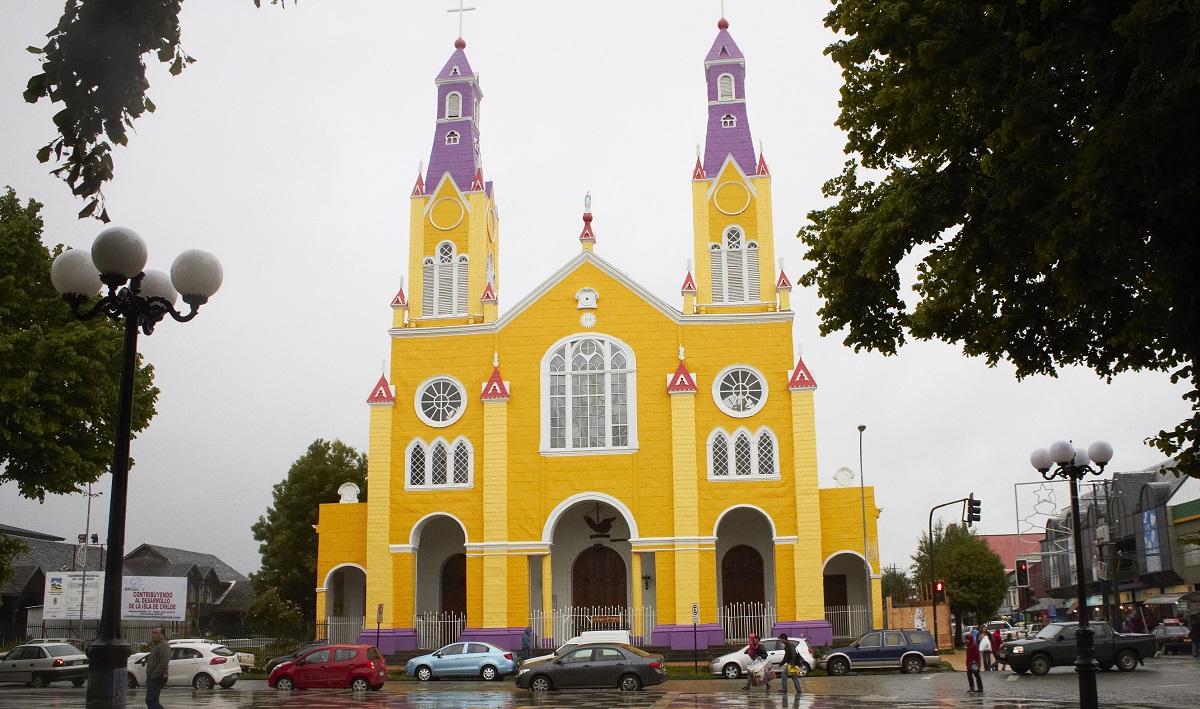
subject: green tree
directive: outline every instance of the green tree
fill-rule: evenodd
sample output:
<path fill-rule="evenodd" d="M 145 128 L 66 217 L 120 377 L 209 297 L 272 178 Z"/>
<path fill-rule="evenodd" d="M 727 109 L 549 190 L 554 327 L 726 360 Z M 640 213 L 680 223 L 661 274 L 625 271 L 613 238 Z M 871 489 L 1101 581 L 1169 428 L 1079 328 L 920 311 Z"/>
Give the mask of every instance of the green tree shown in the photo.
<path fill-rule="evenodd" d="M 0 198 L 0 458 L 0 482 L 15 481 L 22 496 L 42 500 L 46 493 L 64 494 L 79 491 L 89 482 L 94 482 L 112 463 L 123 344 L 121 325 L 101 315 L 87 322 L 78 321 L 50 283 L 50 263 L 63 248 L 59 245 L 52 254 L 41 242 L 43 223 L 39 213 L 42 205 L 30 199 L 23 208 L 11 186 Z M 132 428 L 135 433 L 148 427 L 159 392 L 153 385 L 153 369 L 138 356 Z"/>
<path fill-rule="evenodd" d="M 981 618 L 992 618 L 1001 605 L 1007 592 L 1009 583 L 1003 562 L 986 543 L 965 526 L 944 524 L 939 520 L 934 526 L 932 540 L 927 532 L 921 535 L 917 551 L 912 557 L 912 573 L 919 581 L 927 583 L 930 578 L 930 554 L 933 554 L 933 569 L 938 580 L 944 581 L 946 598 L 959 630 L 955 637 L 962 637 L 962 616 L 969 613 Z"/>
<path fill-rule="evenodd" d="M 894 565 L 883 570 L 881 582 L 883 597 L 891 599 L 894 606 L 905 605 L 914 593 L 914 586 L 908 574 Z"/>
<path fill-rule="evenodd" d="M 314 618 L 316 606 L 317 534 L 314 528 L 318 521 L 320 504 L 338 502 L 339 496 L 337 490 L 343 483 L 352 482 L 359 486 L 362 493 L 359 500 L 366 501 L 367 456 L 337 440 L 329 442 L 319 438 L 311 444 L 303 455 L 292 464 L 285 479 L 273 486 L 273 504 L 252 527 L 254 539 L 260 542 L 259 550 L 262 556 L 262 568 L 251 576 L 252 585 L 259 597 L 273 590 L 282 602 L 293 604 L 305 618 Z"/>
<path fill-rule="evenodd" d="M 0 587 L 4 586 L 13 576 L 15 572 L 13 565 L 15 558 L 29 549 L 21 540 L 0 532 Z M 0 598 L 0 606 L 4 599 Z"/>
<path fill-rule="evenodd" d="M 245 617 L 257 632 L 268 636 L 300 640 L 311 637 L 305 629 L 312 620 L 311 614 L 306 617 L 296 603 L 282 599 L 275 588 L 268 588 L 257 594 Z"/>
<path fill-rule="evenodd" d="M 109 221 L 101 189 L 113 176 L 112 145 L 125 145 L 135 118 L 156 109 L 146 93 L 149 87 L 144 57 L 152 53 L 176 76 L 193 60 L 181 48 L 179 14 L 184 0 L 67 0 L 60 22 L 47 34 L 48 42 L 42 47 L 28 47 L 28 51 L 42 56 L 42 71 L 29 79 L 23 98 L 32 104 L 45 97 L 64 106 L 53 118 L 58 135 L 36 153 L 40 163 L 53 159 L 58 166 L 52 172 L 70 185 L 75 195 L 88 200 L 79 217 L 96 216 L 105 222 Z M 271 0 L 271 4 L 285 5 L 286 0 Z M 253 0 L 256 7 L 261 7 L 262 0 Z"/>
<path fill-rule="evenodd" d="M 1190 380 L 1191 417 L 1150 441 L 1192 476 L 1200 474 L 1200 312 L 1195 306 L 1200 247 L 1194 231 L 1200 184 L 1193 175 L 1200 160 L 1200 114 L 1193 106 L 1200 89 L 1200 4 L 1190 0 L 1020 0 L 1004 3 L 892 0 L 837 0 L 824 24 L 844 36 L 825 50 L 844 72 L 838 125 L 847 132 L 849 163 L 823 190 L 835 202 L 810 213 L 811 224 L 799 233 L 813 266 L 800 281 L 819 290 L 823 334 L 846 328 L 845 344 L 893 354 L 908 336 L 962 344 L 965 354 L 1014 363 L 1018 377 L 1054 373 L 1064 365 L 1084 365 L 1107 377 L 1126 371 L 1170 371 L 1176 380 Z M 901 298 L 898 265 L 908 256 L 918 256 L 914 305 Z"/>

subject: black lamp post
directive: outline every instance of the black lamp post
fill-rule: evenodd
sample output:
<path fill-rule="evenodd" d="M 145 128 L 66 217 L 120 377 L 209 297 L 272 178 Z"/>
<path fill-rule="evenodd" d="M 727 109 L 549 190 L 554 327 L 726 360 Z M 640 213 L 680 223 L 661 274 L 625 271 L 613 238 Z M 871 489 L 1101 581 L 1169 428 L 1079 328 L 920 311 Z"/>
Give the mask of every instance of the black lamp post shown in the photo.
<path fill-rule="evenodd" d="M 110 504 L 107 555 L 101 615 L 97 638 L 90 647 L 86 705 L 88 709 L 124 709 L 126 702 L 126 667 L 130 644 L 121 637 L 120 627 L 129 453 L 138 331 L 151 335 L 155 325 L 168 315 L 180 322 L 190 321 L 222 284 L 222 268 L 215 257 L 200 250 L 188 250 L 179 255 L 173 263 L 170 277 L 160 271 L 143 271 L 148 256 L 144 241 L 132 230 L 112 226 L 98 235 L 90 251 L 68 250 L 57 256 L 51 267 L 51 281 L 79 319 L 88 320 L 102 314 L 115 321 L 124 320 L 124 338 Z M 85 303 L 100 292 L 103 285 L 108 292 L 88 310 L 81 310 Z M 179 294 L 191 308 L 185 316 L 174 308 Z"/>
<path fill-rule="evenodd" d="M 1089 626 L 1084 559 L 1078 489 L 1078 481 L 1088 474 L 1100 475 L 1113 456 L 1112 446 L 1104 441 L 1093 442 L 1087 450 L 1076 448 L 1066 441 L 1056 441 L 1048 450 L 1039 448 L 1030 455 L 1030 462 L 1047 481 L 1059 478 L 1069 479 L 1072 515 L 1074 550 L 1079 611 L 1079 622 L 1076 632 L 1077 658 L 1075 664 L 1079 685 L 1079 699 L 1081 709 L 1095 709 L 1099 706 L 1096 677 L 1098 667 L 1094 651 L 1094 633 Z M 1091 467 L 1094 460 L 1096 467 Z"/>

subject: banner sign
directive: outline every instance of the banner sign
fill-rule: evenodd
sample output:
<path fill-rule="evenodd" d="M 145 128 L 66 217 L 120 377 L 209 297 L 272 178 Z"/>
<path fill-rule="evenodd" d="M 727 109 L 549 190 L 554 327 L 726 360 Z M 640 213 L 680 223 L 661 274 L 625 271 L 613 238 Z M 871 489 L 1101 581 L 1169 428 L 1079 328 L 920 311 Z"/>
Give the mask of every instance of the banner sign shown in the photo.
<path fill-rule="evenodd" d="M 187 596 L 187 579 L 182 577 L 125 576 L 124 580 L 121 615 L 123 619 L 136 620 L 148 620 L 181 621 L 185 619 Z"/>
<path fill-rule="evenodd" d="M 48 572 L 45 577 L 45 587 L 43 605 L 43 620 L 100 619 L 103 582 L 105 574 L 100 571 Z"/>

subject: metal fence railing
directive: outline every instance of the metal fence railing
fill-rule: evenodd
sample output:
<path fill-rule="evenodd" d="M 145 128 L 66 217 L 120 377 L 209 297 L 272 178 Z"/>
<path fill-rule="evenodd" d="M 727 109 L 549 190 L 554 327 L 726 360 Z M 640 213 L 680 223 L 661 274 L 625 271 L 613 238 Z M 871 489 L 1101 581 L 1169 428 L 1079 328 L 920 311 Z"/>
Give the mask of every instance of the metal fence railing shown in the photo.
<path fill-rule="evenodd" d="M 457 641 L 465 628 L 466 622 L 466 615 L 446 612 L 426 612 L 415 615 L 413 627 L 416 633 L 418 641 L 418 647 L 424 649 L 435 649 Z"/>
<path fill-rule="evenodd" d="M 733 644 L 745 642 L 750 633 L 756 634 L 760 638 L 769 636 L 776 623 L 776 608 L 769 603 L 736 603 L 723 606 L 718 613 L 718 621 L 724 633 L 725 642 Z"/>
<path fill-rule="evenodd" d="M 534 630 L 537 647 L 553 650 L 571 638 L 585 631 L 600 630 L 629 630 L 631 643 L 640 646 L 646 645 L 656 622 L 656 610 L 650 606 L 636 609 L 621 606 L 589 607 L 570 606 L 553 609 L 548 613 L 533 610 L 530 615 L 530 625 Z"/>
<path fill-rule="evenodd" d="M 870 609 L 865 605 L 849 605 L 845 606 L 825 606 L 826 619 L 831 627 L 833 638 L 855 638 L 867 632 L 871 627 Z"/>

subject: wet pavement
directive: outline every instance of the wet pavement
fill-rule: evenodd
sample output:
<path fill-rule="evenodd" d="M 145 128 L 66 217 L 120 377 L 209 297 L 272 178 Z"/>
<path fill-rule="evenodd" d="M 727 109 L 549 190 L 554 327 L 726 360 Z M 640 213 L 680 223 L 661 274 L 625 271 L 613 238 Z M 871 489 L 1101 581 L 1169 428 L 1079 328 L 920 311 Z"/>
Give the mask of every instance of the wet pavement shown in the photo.
<path fill-rule="evenodd" d="M 782 695 L 774 683 L 772 692 L 739 690 L 740 681 L 715 680 L 675 680 L 634 693 L 605 690 L 563 691 L 539 694 L 517 689 L 511 679 L 501 682 L 463 681 L 422 683 L 392 679 L 381 691 L 356 694 L 347 690 L 319 690 L 280 692 L 268 688 L 263 680 L 242 680 L 230 689 L 206 691 L 168 687 L 161 698 L 166 709 L 200 708 L 205 709 L 527 709 L 821 709 L 839 707 L 866 709 L 897 707 L 916 709 L 947 709 L 987 707 L 1042 709 L 1065 709 L 1078 706 L 1077 677 L 1070 668 L 1060 668 L 1043 677 L 1021 676 L 1006 672 L 984 673 L 985 695 L 966 694 L 966 677 L 961 671 L 904 675 L 889 673 L 854 674 L 839 678 L 806 678 L 804 696 Z M 1136 709 L 1192 709 L 1198 705 L 1196 679 L 1200 662 L 1185 657 L 1155 661 L 1130 673 L 1106 672 L 1097 677 L 1102 706 Z M 85 690 L 61 683 L 42 689 L 0 684 L 0 709 L 63 709 L 84 707 Z M 127 709 L 144 708 L 144 691 L 130 690 Z"/>

